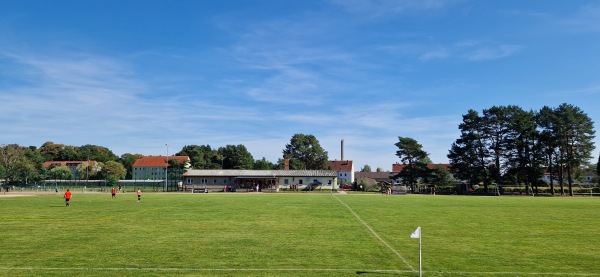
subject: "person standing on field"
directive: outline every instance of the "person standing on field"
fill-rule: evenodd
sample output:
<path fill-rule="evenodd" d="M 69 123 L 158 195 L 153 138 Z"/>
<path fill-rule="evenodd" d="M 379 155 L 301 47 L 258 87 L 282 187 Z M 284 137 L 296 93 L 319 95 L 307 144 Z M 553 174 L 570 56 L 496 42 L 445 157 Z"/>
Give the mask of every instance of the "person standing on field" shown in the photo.
<path fill-rule="evenodd" d="M 69 204 L 72 194 L 68 188 L 64 195 L 65 203 L 66 201 L 66 206 L 68 207 L 70 206 L 70 202 Z"/>
<path fill-rule="evenodd" d="M 113 187 L 111 191 L 112 197 L 112 198 L 116 198 L 116 189 Z"/>
<path fill-rule="evenodd" d="M 142 192 L 141 188 L 138 188 L 137 192 L 138 202 L 140 202 L 141 198 Z"/>

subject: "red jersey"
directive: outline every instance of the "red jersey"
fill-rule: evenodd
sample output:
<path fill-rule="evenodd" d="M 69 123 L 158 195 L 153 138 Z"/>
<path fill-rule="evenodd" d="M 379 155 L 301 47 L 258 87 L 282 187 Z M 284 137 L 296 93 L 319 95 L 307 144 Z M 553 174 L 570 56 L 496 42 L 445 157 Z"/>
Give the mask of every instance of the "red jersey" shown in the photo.
<path fill-rule="evenodd" d="M 69 199 L 71 198 L 72 193 L 70 191 L 66 191 L 64 195 L 64 198 L 68 200 Z"/>

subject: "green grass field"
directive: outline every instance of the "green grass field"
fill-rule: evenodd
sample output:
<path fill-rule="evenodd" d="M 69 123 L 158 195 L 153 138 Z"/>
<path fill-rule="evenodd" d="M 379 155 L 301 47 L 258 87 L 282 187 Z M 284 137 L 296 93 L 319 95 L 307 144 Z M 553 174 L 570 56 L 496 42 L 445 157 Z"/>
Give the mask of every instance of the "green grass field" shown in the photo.
<path fill-rule="evenodd" d="M 0 197 L 0 275 L 5 276 L 344 276 L 357 275 L 418 276 L 419 262 L 418 239 L 408 238 L 418 226 L 422 226 L 423 276 L 600 276 L 600 198 L 421 196 L 392 196 L 369 194 L 290 193 L 268 194 L 175 194 L 145 193 L 139 204 L 134 193 L 120 194 L 113 200 L 108 193 L 76 193 L 70 207 L 65 207 L 62 195 L 53 194 L 28 197 Z"/>

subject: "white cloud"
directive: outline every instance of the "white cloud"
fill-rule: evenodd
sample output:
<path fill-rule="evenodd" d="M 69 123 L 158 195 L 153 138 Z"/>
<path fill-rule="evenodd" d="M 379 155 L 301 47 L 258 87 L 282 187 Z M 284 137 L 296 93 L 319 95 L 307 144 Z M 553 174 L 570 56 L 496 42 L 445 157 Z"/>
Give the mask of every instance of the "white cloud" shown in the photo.
<path fill-rule="evenodd" d="M 581 7 L 578 12 L 571 16 L 558 20 L 559 24 L 569 29 L 570 31 L 579 33 L 582 32 L 596 32 L 600 31 L 600 5 L 586 5 Z"/>
<path fill-rule="evenodd" d="M 447 6 L 452 5 L 454 1 L 432 0 L 372 0 L 368 1 L 360 0 L 331 0 L 330 2 L 343 8 L 351 13 L 360 14 L 370 17 L 379 17 L 396 14 L 417 13 L 439 10 Z"/>
<path fill-rule="evenodd" d="M 511 56 L 518 52 L 522 47 L 518 45 L 510 45 L 494 45 L 476 49 L 466 54 L 466 59 L 473 61 L 481 61 L 494 60 L 503 58 Z"/>
<path fill-rule="evenodd" d="M 439 60 L 443 59 L 448 58 L 450 54 L 449 54 L 447 50 L 443 49 L 437 49 L 439 50 L 435 50 L 427 52 L 423 54 L 418 58 L 421 60 L 427 61 L 432 60 Z"/>

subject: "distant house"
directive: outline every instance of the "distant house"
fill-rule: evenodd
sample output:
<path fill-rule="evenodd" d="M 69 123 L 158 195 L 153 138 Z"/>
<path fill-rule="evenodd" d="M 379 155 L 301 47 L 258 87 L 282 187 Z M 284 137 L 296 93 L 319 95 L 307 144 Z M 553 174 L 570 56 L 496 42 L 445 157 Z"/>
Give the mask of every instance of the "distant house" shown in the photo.
<path fill-rule="evenodd" d="M 331 170 L 339 172 L 338 173 L 338 178 L 341 182 L 342 180 L 346 183 L 351 183 L 355 180 L 354 175 L 354 168 L 353 161 L 349 160 L 343 160 L 339 161 L 336 160 L 332 161 L 328 161 L 328 166 Z"/>
<path fill-rule="evenodd" d="M 355 172 L 355 181 L 357 185 L 362 183 L 369 188 L 377 184 L 381 186 L 386 185 L 391 185 L 393 180 L 392 179 L 393 175 L 392 172 Z"/>
<path fill-rule="evenodd" d="M 330 170 L 242 170 L 226 169 L 204 170 L 196 170 L 192 169 L 183 174 L 184 180 L 184 185 L 192 187 L 205 187 L 211 189 L 218 189 L 226 187 L 233 187 L 237 189 L 246 189 L 250 191 L 261 191 L 266 188 L 275 190 L 284 189 L 296 189 L 300 190 L 323 189 L 337 189 L 337 172 Z"/>
<path fill-rule="evenodd" d="M 355 181 L 360 184 L 360 180 L 369 179 L 376 181 L 378 183 L 383 183 L 390 184 L 392 180 L 393 175 L 392 172 L 387 171 L 389 172 L 355 172 Z"/>
<path fill-rule="evenodd" d="M 47 169 L 50 169 L 59 166 L 65 166 L 71 169 L 73 175 L 76 176 L 77 172 L 77 167 L 82 164 L 85 165 L 92 164 L 96 162 L 94 161 L 49 161 L 43 163 L 43 167 Z"/>
<path fill-rule="evenodd" d="M 183 168 L 188 168 L 189 166 L 190 160 L 189 156 L 142 156 L 135 161 L 132 167 L 132 179 L 137 180 L 163 180 L 165 177 L 165 170 L 169 165 L 168 161 L 172 163 L 173 159 L 185 167 Z"/>
<path fill-rule="evenodd" d="M 593 187 L 596 183 L 596 181 L 598 177 L 596 173 L 591 171 L 587 171 L 582 174 L 581 177 L 582 182 L 576 181 L 578 180 L 573 180 L 573 183 L 579 185 L 583 187 Z M 543 174 L 542 179 L 546 184 L 550 184 L 551 175 L 549 170 L 545 169 Z M 554 179 L 554 183 L 555 185 L 559 184 L 559 182 L 557 174 L 555 173 Z M 568 182 L 566 176 L 564 176 L 564 182 L 566 183 Z"/>

